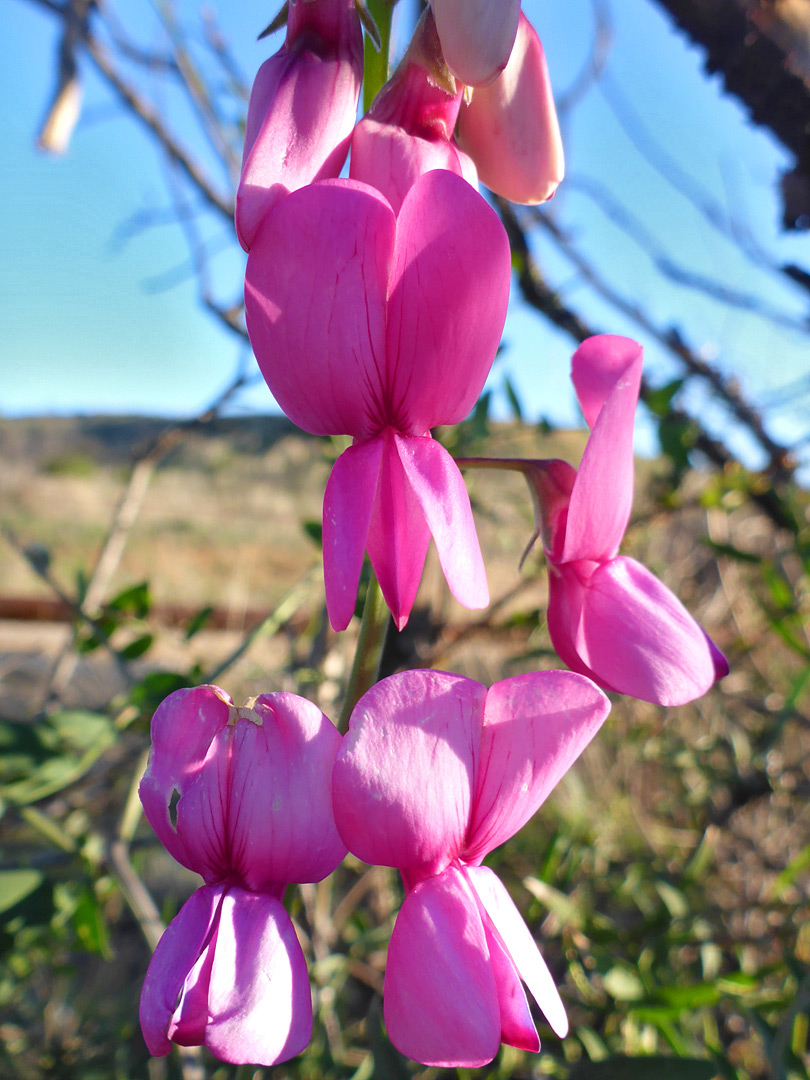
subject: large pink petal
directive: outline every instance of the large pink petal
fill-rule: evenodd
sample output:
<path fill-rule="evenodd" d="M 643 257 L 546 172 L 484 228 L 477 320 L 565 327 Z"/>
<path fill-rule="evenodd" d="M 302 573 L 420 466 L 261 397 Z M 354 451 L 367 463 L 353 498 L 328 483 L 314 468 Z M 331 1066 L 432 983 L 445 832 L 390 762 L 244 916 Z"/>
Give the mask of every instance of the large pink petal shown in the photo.
<path fill-rule="evenodd" d="M 458 79 L 471 86 L 485 85 L 498 75 L 507 64 L 516 36 L 520 11 L 520 0 L 430 0 L 446 62 Z"/>
<path fill-rule="evenodd" d="M 714 654 L 704 632 L 673 593 L 648 570 L 633 559 L 619 557 L 598 568 L 589 579 L 584 591 L 580 651 L 583 661 L 594 673 L 601 686 L 663 705 L 683 704 L 703 695 L 723 671 L 716 668 Z"/>
<path fill-rule="evenodd" d="M 535 204 L 551 198 L 563 177 L 564 167 L 563 147 L 543 48 L 537 35 L 525 16 L 521 15 L 515 44 L 506 68 L 490 85 L 474 90 L 469 102 L 461 107 L 457 138 L 476 164 L 481 181 L 494 192 L 512 201 L 525 204 Z"/>
<path fill-rule="evenodd" d="M 369 690 L 359 701 L 352 714 L 349 730 L 337 755 L 333 776 L 333 804 L 338 831 L 351 851 L 365 862 L 414 869 L 427 874 L 444 868 L 462 849 L 469 824 L 481 733 L 485 688 L 479 683 L 458 676 L 432 671 L 409 671 L 388 677 Z"/>
<path fill-rule="evenodd" d="M 271 891 L 281 898 L 285 883 L 318 880 L 330 873 L 346 854 L 338 836 L 331 813 L 331 772 L 340 737 L 333 725 L 313 704 L 292 694 L 261 695 L 248 712 L 253 719 L 242 718 L 222 730 L 214 739 L 204 766 L 177 804 L 177 831 L 195 867 L 208 881 L 235 880 L 250 890 Z"/>
<path fill-rule="evenodd" d="M 149 964 L 141 995 L 139 1015 L 144 1038 L 150 1053 L 155 1056 L 163 1056 L 169 1052 L 171 1045 L 169 1034 L 179 1035 L 184 1045 L 199 1045 L 203 1042 L 207 1013 L 208 986 L 211 952 L 216 940 L 216 928 L 224 886 L 206 887 L 199 889 L 192 895 L 166 929 Z"/>
<path fill-rule="evenodd" d="M 154 714 L 151 725 L 152 745 L 148 767 L 138 789 L 146 816 L 161 842 L 175 859 L 191 869 L 197 870 L 177 833 L 172 818 L 176 797 L 187 791 L 199 771 L 215 735 L 227 725 L 232 704 L 229 695 L 214 685 L 176 691 L 167 697 Z"/>
<path fill-rule="evenodd" d="M 323 544 L 324 580 L 327 610 L 332 627 L 336 632 L 345 629 L 353 616 L 370 523 L 377 495 L 384 442 L 382 437 L 349 447 L 336 461 L 326 485 L 323 510 Z"/>
<path fill-rule="evenodd" d="M 276 883 L 320 881 L 335 869 L 347 852 L 338 834 L 332 812 L 331 787 L 332 767 L 342 736 L 316 705 L 297 695 L 283 692 L 261 695 L 251 705 L 251 713 L 262 722 L 241 721 L 235 726 L 230 774 L 230 811 L 227 825 L 233 867 L 248 890 L 263 891 Z"/>
<path fill-rule="evenodd" d="M 594 427 L 600 411 L 619 380 L 626 377 L 634 381 L 640 379 L 640 369 L 643 359 L 643 348 L 634 340 L 620 336 L 604 334 L 592 336 L 584 341 L 573 354 L 571 365 L 571 377 L 581 409 L 590 428 Z"/>
<path fill-rule="evenodd" d="M 370 560 L 397 628 L 401 630 L 407 623 L 420 582 L 430 538 L 430 533 L 424 511 L 409 482 L 397 451 L 396 438 L 389 428 L 385 433 L 378 488 L 368 530 L 367 547 Z"/>
<path fill-rule="evenodd" d="M 578 355 L 605 360 L 604 370 L 593 364 L 588 366 L 589 378 L 580 377 L 578 390 L 582 396 L 586 386 L 591 398 L 583 398 L 591 415 L 612 374 L 613 382 L 596 418 L 571 494 L 562 561 L 594 560 L 599 561 L 613 558 L 617 552 L 629 519 L 633 498 L 633 426 L 642 370 L 642 349 L 627 338 L 590 338 L 575 354 L 574 371 L 583 365 L 576 360 Z M 628 352 L 634 353 L 629 363 L 618 371 L 615 366 L 617 357 L 625 359 Z M 582 354 L 591 341 L 596 344 Z"/>
<path fill-rule="evenodd" d="M 421 882 L 408 894 L 399 913 L 389 946 L 384 987 L 384 1014 L 389 1037 L 396 1048 L 416 1061 L 444 1068 L 475 1067 L 491 1062 L 499 1047 L 501 1029 L 499 1003 L 484 930 L 475 897 L 461 872 L 451 867 L 440 876 Z"/>
<path fill-rule="evenodd" d="M 442 569 L 451 592 L 463 606 L 473 609 L 485 608 L 490 601 L 484 564 L 479 545 L 468 494 L 459 470 L 449 453 L 431 437 L 405 437 L 395 436 L 396 449 L 405 474 L 434 540 Z"/>
<path fill-rule="evenodd" d="M 224 896 L 210 982 L 209 999 L 210 1019 L 206 1029 L 205 1045 L 220 1059 L 235 1064 L 271 1065 L 289 1059 L 302 1051 L 310 1040 L 312 1028 L 311 992 L 305 960 L 289 916 L 280 902 L 272 897 L 232 888 Z"/>
<path fill-rule="evenodd" d="M 315 434 L 350 434 L 365 439 L 374 437 L 385 426 L 386 396 L 384 389 L 386 301 L 395 234 L 395 218 L 388 204 L 376 190 L 352 180 L 321 181 L 293 192 L 267 214 L 251 248 L 245 279 L 246 320 L 250 338 L 263 375 L 282 410 L 299 426 Z"/>
<path fill-rule="evenodd" d="M 517 969 L 555 1033 L 562 1038 L 568 1033 L 568 1022 L 564 1007 L 552 977 L 527 926 L 504 886 L 494 873 L 487 867 L 468 867 L 465 872 Z"/>
<path fill-rule="evenodd" d="M 427 173 L 413 184 L 398 215 L 395 259 L 392 270 L 387 340 L 387 371 L 388 413 L 391 424 L 402 434 L 424 436 L 433 425 L 458 423 L 470 412 L 482 388 L 498 348 L 506 314 L 511 268 L 509 243 L 499 218 L 470 184 L 450 172 L 438 170 Z"/>
<path fill-rule="evenodd" d="M 593 737 L 609 713 L 610 703 L 604 694 L 589 680 L 577 674 L 563 671 L 545 671 L 521 675 L 494 684 L 487 692 L 473 815 L 465 859 L 478 863 L 493 848 L 509 839 L 536 811 Z"/>

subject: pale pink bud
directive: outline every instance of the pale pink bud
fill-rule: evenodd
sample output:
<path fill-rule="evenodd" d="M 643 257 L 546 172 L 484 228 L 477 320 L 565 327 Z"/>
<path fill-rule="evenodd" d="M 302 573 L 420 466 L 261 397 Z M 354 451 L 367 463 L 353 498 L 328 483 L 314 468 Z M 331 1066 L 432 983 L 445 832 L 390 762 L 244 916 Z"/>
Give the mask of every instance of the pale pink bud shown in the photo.
<path fill-rule="evenodd" d="M 420 22 L 405 57 L 390 80 L 377 96 L 368 113 L 357 126 L 352 137 L 350 173 L 351 178 L 371 184 L 384 194 L 397 214 L 408 191 L 421 174 L 436 169 L 444 169 L 462 177 L 477 187 L 477 174 L 471 159 L 460 150 L 453 139 L 463 88 L 453 77 L 444 63 L 433 17 L 428 10 Z"/>
<path fill-rule="evenodd" d="M 252 89 L 247 118 L 242 172 L 236 199 L 236 231 L 242 247 L 248 251 L 267 211 L 284 195 L 315 180 L 337 177 L 344 163 L 356 115 L 363 64 L 362 32 L 354 0 L 290 0 L 285 46 L 261 66 Z"/>
<path fill-rule="evenodd" d="M 492 81 L 507 64 L 516 37 L 521 0 L 430 0 L 447 65 L 457 78 L 470 86 L 482 86 Z"/>
<path fill-rule="evenodd" d="M 521 15 L 515 45 L 506 68 L 491 85 L 474 89 L 469 104 L 462 105 L 459 115 L 458 135 L 459 143 L 475 162 L 481 181 L 495 193 L 514 202 L 534 205 L 552 197 L 563 177 L 564 159 L 561 137 L 543 48 L 535 31 L 525 16 Z"/>

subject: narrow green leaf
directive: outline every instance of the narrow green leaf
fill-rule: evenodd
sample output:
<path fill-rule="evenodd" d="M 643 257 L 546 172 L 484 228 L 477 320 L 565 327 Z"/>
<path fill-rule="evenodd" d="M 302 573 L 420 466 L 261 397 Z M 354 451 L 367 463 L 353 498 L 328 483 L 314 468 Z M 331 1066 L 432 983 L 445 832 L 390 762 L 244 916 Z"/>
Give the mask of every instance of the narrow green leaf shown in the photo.
<path fill-rule="evenodd" d="M 35 890 L 44 881 L 44 876 L 40 871 L 33 869 L 12 869 L 0 871 L 0 913 L 7 911 Z"/>
<path fill-rule="evenodd" d="M 128 661 L 136 660 L 145 654 L 153 644 L 154 640 L 154 635 L 150 633 L 146 633 L 137 637 L 118 651 L 121 658 Z"/>

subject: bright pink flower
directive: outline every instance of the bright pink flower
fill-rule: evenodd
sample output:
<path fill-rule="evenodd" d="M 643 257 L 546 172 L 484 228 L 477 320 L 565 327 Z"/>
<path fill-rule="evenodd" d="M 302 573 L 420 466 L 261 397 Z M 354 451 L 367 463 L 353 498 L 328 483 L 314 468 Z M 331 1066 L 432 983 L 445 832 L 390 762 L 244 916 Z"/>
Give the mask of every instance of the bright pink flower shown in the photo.
<path fill-rule="evenodd" d="M 509 245 L 499 218 L 467 181 L 439 169 L 421 176 L 407 192 L 398 216 L 377 190 L 356 181 L 324 181 L 292 193 L 268 214 L 249 255 L 245 293 L 248 331 L 260 368 L 279 405 L 297 425 L 315 434 L 349 434 L 355 442 L 336 462 L 325 491 L 323 529 L 326 602 L 332 627 L 343 630 L 353 614 L 364 549 L 368 552 L 390 610 L 400 628 L 407 622 L 432 534 L 450 591 L 465 607 L 478 608 L 488 604 L 486 579 L 466 489 L 452 458 L 429 434 L 434 425 L 458 423 L 469 413 L 483 385 L 496 352 L 506 313 L 510 271 Z"/>
<path fill-rule="evenodd" d="M 248 251 L 265 214 L 284 195 L 319 178 L 338 177 L 345 160 L 355 120 L 363 67 L 362 32 L 354 0 L 290 0 L 285 44 L 280 51 L 266 61 L 259 70 L 252 89 L 247 117 L 241 177 L 236 198 L 236 231 L 242 247 Z"/>
<path fill-rule="evenodd" d="M 430 0 L 446 62 L 456 77 L 470 86 L 486 85 L 503 70 L 509 58 L 516 36 L 520 11 L 520 0 Z"/>
<path fill-rule="evenodd" d="M 490 85 L 473 90 L 469 102 L 462 105 L 459 115 L 458 141 L 475 163 L 481 181 L 495 193 L 517 203 L 536 204 L 552 197 L 563 177 L 564 157 L 561 137 L 544 53 L 539 37 L 527 19 L 521 14 L 516 41 L 506 68 Z"/>
<path fill-rule="evenodd" d="M 362 697 L 355 709 L 333 772 L 333 800 L 337 825 L 350 850 L 363 861 L 400 868 L 406 893 L 389 946 L 384 992 L 384 1014 L 389 1037 L 400 1051 L 423 1063 L 443 1067 L 476 1067 L 491 1061 L 502 1041 L 534 1052 L 540 1047 L 521 981 L 526 984 L 554 1030 L 561 1036 L 567 1032 L 567 1019 L 552 978 L 520 914 L 495 874 L 480 863 L 491 850 L 511 837 L 531 817 L 597 731 L 609 711 L 609 701 L 590 681 L 568 672 L 556 671 L 517 676 L 488 688 L 467 678 L 433 671 L 410 671 L 386 678 Z"/>
<path fill-rule="evenodd" d="M 673 593 L 640 563 L 617 554 L 631 513 L 633 494 L 633 428 L 642 370 L 642 347 L 628 338 L 604 335 L 590 338 L 577 349 L 572 359 L 572 377 L 580 405 L 592 431 L 578 472 L 563 462 L 533 463 L 540 479 L 538 493 L 546 523 L 543 540 L 550 568 L 548 626 L 555 649 L 569 668 L 588 676 L 604 688 L 665 705 L 681 704 L 703 695 L 715 680 L 729 672 L 726 660 Z"/>
<path fill-rule="evenodd" d="M 385 195 L 397 214 L 405 195 L 415 180 L 425 172 L 435 169 L 445 169 L 463 177 L 477 188 L 477 173 L 471 159 L 458 148 L 453 136 L 464 86 L 457 83 L 444 64 L 433 18 L 429 10 L 422 17 L 406 54 L 392 77 L 375 99 L 369 112 L 357 125 L 352 136 L 350 178 L 371 184 Z"/>
<path fill-rule="evenodd" d="M 264 694 L 238 709 L 218 687 L 206 686 L 171 694 L 155 713 L 152 723 L 152 754 L 139 791 L 146 815 L 170 855 L 205 879 L 166 930 L 152 958 L 143 987 L 140 1010 L 141 1026 L 150 1054 L 168 1054 L 172 1040 L 181 1045 L 205 1045 L 218 1057 L 228 1062 L 270 1065 L 298 1054 L 310 1040 L 312 1024 L 311 998 L 306 964 L 292 924 L 282 902 L 287 883 L 319 881 L 333 871 L 347 851 L 337 834 L 331 808 L 330 776 L 340 737 L 331 722 L 310 702 L 289 693 Z"/>

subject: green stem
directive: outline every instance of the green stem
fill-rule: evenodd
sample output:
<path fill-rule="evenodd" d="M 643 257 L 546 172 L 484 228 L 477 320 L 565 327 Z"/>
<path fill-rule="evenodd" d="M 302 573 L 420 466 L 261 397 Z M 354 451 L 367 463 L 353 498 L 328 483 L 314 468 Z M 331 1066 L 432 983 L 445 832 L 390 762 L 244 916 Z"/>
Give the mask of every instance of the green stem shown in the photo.
<path fill-rule="evenodd" d="M 387 81 L 392 13 L 394 0 L 366 0 L 366 7 L 373 18 L 379 31 L 381 46 L 378 52 L 368 33 L 364 39 L 364 61 L 363 104 L 364 112 L 368 111 L 374 98 Z"/>
<path fill-rule="evenodd" d="M 346 733 L 352 711 L 359 698 L 376 682 L 385 641 L 386 631 L 388 624 L 388 610 L 376 577 L 371 570 L 364 606 L 360 631 L 351 672 L 338 727 L 341 733 Z"/>
<path fill-rule="evenodd" d="M 56 846 L 67 853 L 75 854 L 79 851 L 76 842 L 52 819 L 32 806 L 20 806 L 17 811 L 23 820 Z"/>

